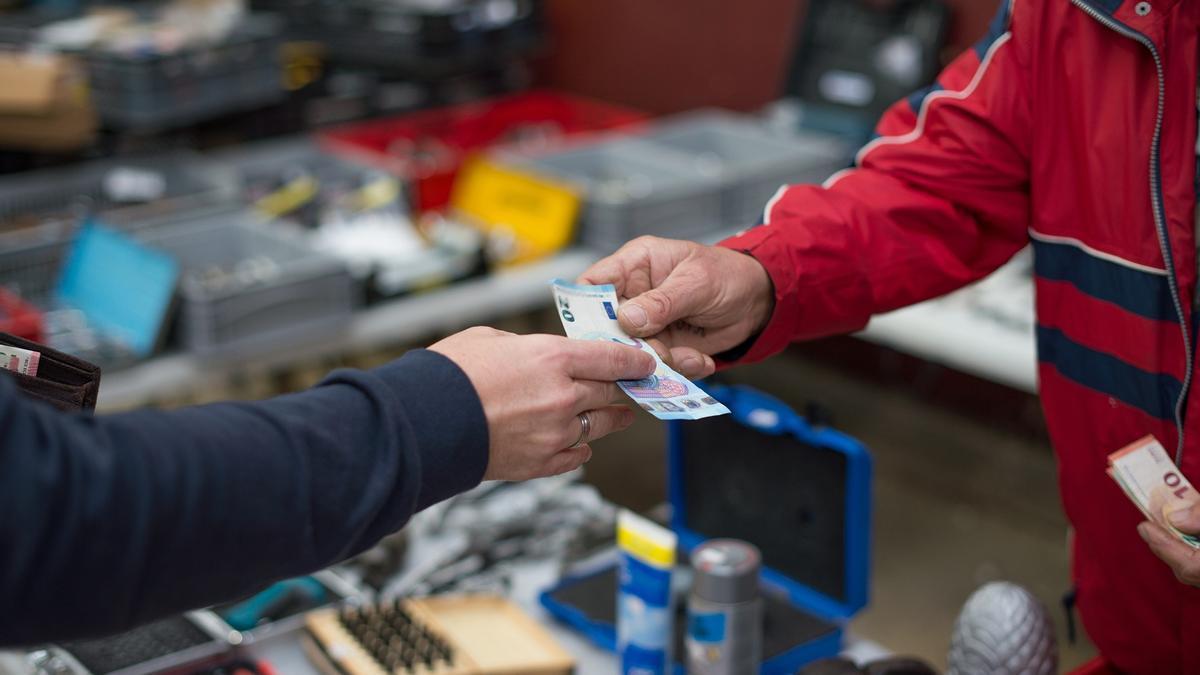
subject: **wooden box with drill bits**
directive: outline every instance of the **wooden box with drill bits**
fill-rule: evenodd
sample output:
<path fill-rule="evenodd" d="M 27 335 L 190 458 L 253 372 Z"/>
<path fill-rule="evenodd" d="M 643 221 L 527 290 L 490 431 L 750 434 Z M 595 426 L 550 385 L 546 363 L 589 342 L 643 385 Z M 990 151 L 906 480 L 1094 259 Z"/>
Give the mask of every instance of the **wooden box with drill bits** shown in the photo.
<path fill-rule="evenodd" d="M 509 601 L 495 596 L 446 596 L 420 599 L 400 599 L 371 606 L 321 610 L 308 614 L 304 644 L 310 659 L 325 673 L 332 675 L 565 675 L 572 672 L 574 661 L 536 622 Z"/>

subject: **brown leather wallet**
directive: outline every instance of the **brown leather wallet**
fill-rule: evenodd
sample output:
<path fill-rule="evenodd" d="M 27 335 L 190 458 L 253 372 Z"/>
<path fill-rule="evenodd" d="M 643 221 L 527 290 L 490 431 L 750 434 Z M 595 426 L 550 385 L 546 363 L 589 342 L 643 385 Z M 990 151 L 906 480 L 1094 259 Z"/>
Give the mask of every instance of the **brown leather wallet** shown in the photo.
<path fill-rule="evenodd" d="M 41 354 L 36 377 L 1 369 L 0 372 L 12 377 L 24 394 L 64 411 L 93 411 L 96 405 L 101 374 L 100 367 L 37 343 L 4 333 L 0 333 L 0 344 L 36 351 Z"/>

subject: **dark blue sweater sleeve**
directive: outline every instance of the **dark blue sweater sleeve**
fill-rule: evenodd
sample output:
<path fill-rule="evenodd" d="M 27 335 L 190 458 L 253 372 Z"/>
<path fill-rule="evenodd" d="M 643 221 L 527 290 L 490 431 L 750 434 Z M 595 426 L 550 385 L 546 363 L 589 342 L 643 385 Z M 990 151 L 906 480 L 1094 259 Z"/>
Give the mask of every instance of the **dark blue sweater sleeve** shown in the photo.
<path fill-rule="evenodd" d="M 157 617 L 245 595 L 272 581 L 312 571 L 353 555 L 403 526 L 414 512 L 478 484 L 487 466 L 488 448 L 486 418 L 472 384 L 452 361 L 434 352 L 417 351 L 374 371 L 337 371 L 312 390 L 257 403 L 222 403 L 167 412 L 145 411 L 98 417 L 64 414 L 25 399 L 7 377 L 0 377 L 0 646 L 115 632 Z"/>

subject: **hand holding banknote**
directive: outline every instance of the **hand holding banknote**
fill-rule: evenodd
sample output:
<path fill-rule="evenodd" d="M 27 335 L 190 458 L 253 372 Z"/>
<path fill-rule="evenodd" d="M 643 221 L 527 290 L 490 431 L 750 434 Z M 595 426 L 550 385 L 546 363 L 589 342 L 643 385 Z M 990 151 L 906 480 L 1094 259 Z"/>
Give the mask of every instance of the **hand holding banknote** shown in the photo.
<path fill-rule="evenodd" d="M 1176 505 L 1174 509 L 1163 514 L 1171 529 L 1153 520 L 1149 520 L 1139 525 L 1139 533 L 1157 556 L 1170 566 L 1178 580 L 1189 585 L 1200 587 L 1200 550 L 1185 543 L 1173 534 L 1172 530 L 1194 536 L 1200 536 L 1200 504 L 1194 502 L 1188 505 Z"/>
<path fill-rule="evenodd" d="M 519 336 L 492 328 L 476 327 L 449 337 L 429 347 L 454 361 L 467 375 L 479 396 L 489 427 L 489 463 L 484 478 L 491 480 L 521 480 L 565 473 L 587 461 L 592 454 L 587 442 L 626 428 L 634 421 L 633 412 L 624 405 L 611 405 L 622 397 L 616 380 L 645 378 L 655 370 L 656 360 L 649 354 L 631 347 L 608 342 L 584 342 L 551 335 Z"/>
<path fill-rule="evenodd" d="M 622 302 L 618 316 L 621 329 L 630 336 L 644 338 L 656 337 L 665 344 L 678 371 L 688 378 L 700 378 L 711 374 L 715 368 L 712 356 L 738 346 L 765 327 L 773 311 L 775 301 L 773 284 L 765 268 L 754 258 L 736 250 L 684 241 L 644 236 L 629 242 L 612 255 L 596 263 L 580 277 L 580 283 L 594 285 L 611 284 Z"/>
<path fill-rule="evenodd" d="M 1200 587 L 1200 495 L 1175 464 L 1163 446 L 1152 436 L 1148 436 L 1109 456 L 1109 474 L 1147 518 L 1138 528 L 1139 533 L 1158 557 L 1168 564 L 1181 582 Z"/>
<path fill-rule="evenodd" d="M 664 359 L 660 345 L 653 345 L 639 338 L 634 338 L 625 333 L 618 320 L 619 304 L 615 288 L 611 285 L 581 285 L 555 279 L 552 283 L 556 309 L 567 335 L 571 340 L 627 345 L 653 356 L 656 366 L 653 372 L 639 379 L 619 381 L 617 385 L 642 408 L 659 419 L 670 420 L 694 420 L 730 413 L 725 406 L 677 371 L 668 363 L 670 354 Z"/>

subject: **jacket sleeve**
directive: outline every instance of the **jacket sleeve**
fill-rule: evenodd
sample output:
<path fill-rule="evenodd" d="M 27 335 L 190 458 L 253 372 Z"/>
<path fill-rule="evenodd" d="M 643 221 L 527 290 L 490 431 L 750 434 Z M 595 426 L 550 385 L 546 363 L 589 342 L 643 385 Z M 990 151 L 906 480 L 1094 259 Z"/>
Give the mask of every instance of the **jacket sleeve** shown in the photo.
<path fill-rule="evenodd" d="M 765 208 L 762 224 L 720 244 L 751 254 L 765 266 L 775 285 L 776 308 L 766 328 L 744 354 L 744 361 L 758 360 L 781 350 L 790 342 L 863 329 L 871 316 L 950 292 L 995 270 L 1026 244 L 1030 205 L 1028 153 L 1029 108 L 1025 21 L 1019 10 L 1013 16 L 1006 1 L 986 38 L 947 67 L 932 87 L 892 106 L 878 124 L 876 138 L 858 152 L 854 166 L 831 177 L 824 185 L 785 186 Z"/>
<path fill-rule="evenodd" d="M 64 414 L 25 399 L 8 378 L 0 376 L 0 645 L 24 644 L 116 632 L 150 619 L 243 596 L 281 578 L 307 573 L 353 555 L 400 528 L 414 512 L 479 483 L 489 460 L 487 426 L 482 406 L 468 378 L 453 362 L 434 352 L 417 351 L 373 371 L 337 371 L 310 391 L 261 402 L 213 404 L 170 412 L 148 411 L 97 417 Z"/>

